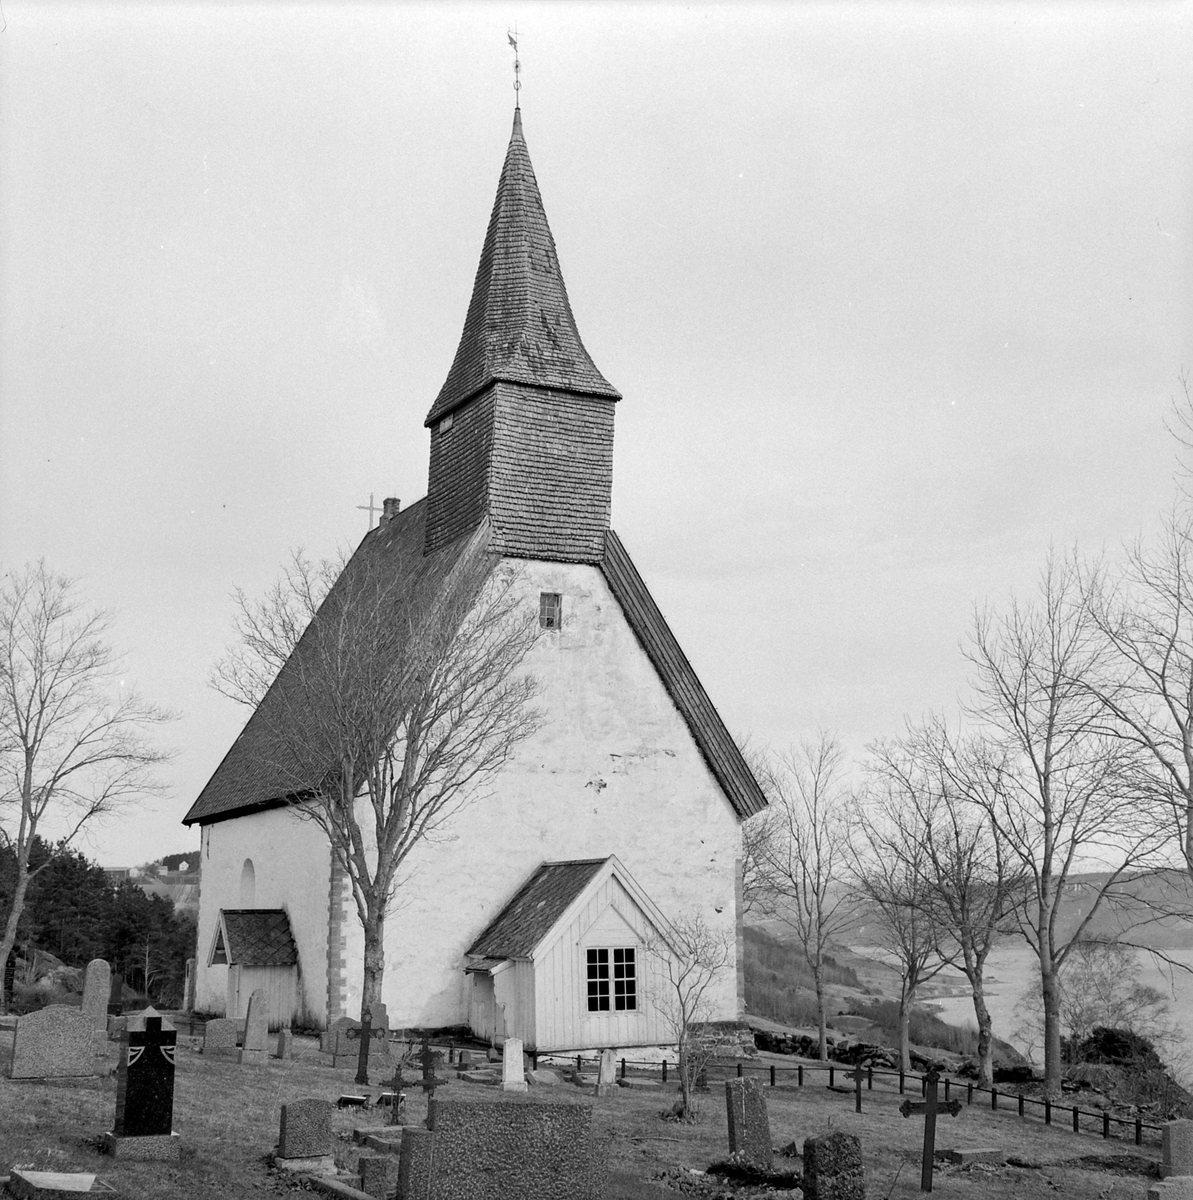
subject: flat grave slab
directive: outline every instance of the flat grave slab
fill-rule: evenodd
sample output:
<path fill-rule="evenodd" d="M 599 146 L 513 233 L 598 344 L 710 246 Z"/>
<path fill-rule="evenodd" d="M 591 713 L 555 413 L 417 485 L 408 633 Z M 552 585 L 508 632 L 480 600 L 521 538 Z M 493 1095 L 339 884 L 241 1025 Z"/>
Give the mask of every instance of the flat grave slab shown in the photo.
<path fill-rule="evenodd" d="M 72 1194 L 116 1194 L 115 1189 L 92 1174 L 83 1173 L 47 1172 L 14 1169 L 9 1176 L 8 1193 L 20 1200 L 40 1200 Z"/>
<path fill-rule="evenodd" d="M 959 1147 L 942 1151 L 941 1156 L 944 1160 L 954 1164 L 963 1165 L 971 1163 L 1004 1163 L 1005 1155 L 1002 1150 L 995 1148 L 969 1147 Z"/>

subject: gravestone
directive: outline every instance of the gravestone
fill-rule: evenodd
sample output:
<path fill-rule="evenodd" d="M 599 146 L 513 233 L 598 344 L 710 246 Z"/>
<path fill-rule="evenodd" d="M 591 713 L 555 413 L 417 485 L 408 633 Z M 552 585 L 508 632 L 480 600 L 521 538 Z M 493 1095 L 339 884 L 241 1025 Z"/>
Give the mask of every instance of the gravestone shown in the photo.
<path fill-rule="evenodd" d="M 118 1016 L 123 1013 L 123 978 L 118 974 L 112 975 L 107 1010 L 109 1015 Z"/>
<path fill-rule="evenodd" d="M 617 1067 L 615 1050 L 606 1047 L 600 1054 L 597 1083 L 597 1096 L 606 1096 L 614 1094 L 616 1089 Z"/>
<path fill-rule="evenodd" d="M 734 1078 L 725 1083 L 729 1145 L 730 1153 L 739 1157 L 744 1163 L 769 1171 L 772 1163 L 772 1148 L 766 1099 L 758 1079 Z"/>
<path fill-rule="evenodd" d="M 76 1007 L 63 1005 L 51 1005 L 18 1018 L 14 1042 L 11 1072 L 12 1079 L 57 1078 L 89 1076 L 97 1074 L 95 1047 L 95 1030 L 90 1018 Z"/>
<path fill-rule="evenodd" d="M 15 950 L 10 952 L 4 969 L 2 986 L 3 1000 L 3 1008 L 6 1013 L 11 1011 L 15 982 L 16 961 Z"/>
<path fill-rule="evenodd" d="M 343 1036 L 350 1043 L 355 1045 L 356 1063 L 357 1070 L 354 1082 L 359 1085 L 368 1086 L 368 1073 L 370 1057 L 377 1064 L 385 1066 L 391 1062 L 387 1008 L 383 1003 L 377 1002 L 371 1006 L 362 1010 L 363 1023 L 344 1030 Z"/>
<path fill-rule="evenodd" d="M 282 1105 L 278 1151 L 276 1157 L 289 1160 L 308 1159 L 321 1159 L 331 1154 L 333 1142 L 332 1127 L 332 1105 L 330 1101 L 315 1099 L 306 1099 Z"/>
<path fill-rule="evenodd" d="M 291 1029 L 285 1027 L 279 1030 L 275 1056 L 280 1060 L 287 1060 L 292 1057 L 293 1049 L 293 1035 Z"/>
<path fill-rule="evenodd" d="M 138 1160 L 176 1160 L 180 1157 L 179 1138 L 172 1131 L 173 1101 L 177 1031 L 151 1007 L 131 1019 L 122 1038 L 117 1078 L 116 1110 L 113 1130 L 104 1137 L 105 1150 L 113 1156 Z"/>
<path fill-rule="evenodd" d="M 357 1162 L 360 1179 L 360 1190 L 380 1200 L 384 1200 L 392 1194 L 397 1181 L 399 1160 L 388 1154 L 362 1154 Z"/>
<path fill-rule="evenodd" d="M 527 1091 L 523 1061 L 523 1044 L 521 1039 L 507 1037 L 503 1045 L 502 1074 L 501 1090 L 509 1092 L 523 1092 Z"/>
<path fill-rule="evenodd" d="M 79 1172 L 50 1172 L 27 1169 L 13 1169 L 10 1174 L 5 1194 L 19 1200 L 60 1200 L 65 1194 L 104 1193 L 113 1194 L 115 1190 L 100 1181 L 98 1187 L 95 1173 Z"/>
<path fill-rule="evenodd" d="M 1161 1124 L 1162 1140 L 1162 1161 L 1160 1172 L 1162 1178 L 1189 1176 L 1193 1175 L 1193 1120 L 1170 1120 Z"/>
<path fill-rule="evenodd" d="M 556 1200 L 560 1196 L 575 1200 L 596 1200 L 606 1194 L 608 1178 L 608 1141 L 592 1134 L 592 1108 L 589 1104 L 543 1102 L 491 1092 L 491 1099 L 454 1100 L 436 1097 L 429 1103 L 428 1129 L 407 1128 L 403 1133 L 398 1194 L 423 1200 Z"/>
<path fill-rule="evenodd" d="M 336 1020 L 328 1030 L 329 1044 L 329 1052 L 332 1056 L 332 1065 L 338 1068 L 357 1066 L 359 1055 L 359 1032 L 355 1033 L 352 1037 L 348 1036 L 348 1030 L 359 1031 L 361 1022 L 348 1017 L 341 1017 Z"/>
<path fill-rule="evenodd" d="M 104 959 L 95 959 L 89 962 L 85 970 L 81 1010 L 89 1019 L 96 1032 L 95 1043 L 96 1054 L 107 1055 L 107 1026 L 108 1016 L 107 1007 L 111 989 L 111 970 L 109 965 Z"/>
<path fill-rule="evenodd" d="M 864 1173 L 859 1138 L 839 1131 L 818 1137 L 805 1139 L 803 1158 L 803 1200 L 865 1200 Z"/>
<path fill-rule="evenodd" d="M 227 1018 L 217 1018 L 206 1021 L 202 1054 L 213 1056 L 234 1057 L 238 1054 L 237 1041 L 240 1025 L 238 1020 Z"/>
<path fill-rule="evenodd" d="M 268 1002 L 267 993 L 262 989 L 256 989 L 251 994 L 248 1004 L 243 1045 L 238 1060 L 241 1065 L 262 1065 L 267 1061 L 268 1017 Z"/>

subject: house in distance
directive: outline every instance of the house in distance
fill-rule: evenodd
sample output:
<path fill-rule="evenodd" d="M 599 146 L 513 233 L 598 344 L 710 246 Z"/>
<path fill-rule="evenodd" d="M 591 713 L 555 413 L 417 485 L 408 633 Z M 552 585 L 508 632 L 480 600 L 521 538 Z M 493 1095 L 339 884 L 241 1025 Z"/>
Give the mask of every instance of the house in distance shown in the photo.
<path fill-rule="evenodd" d="M 576 327 L 517 110 L 458 351 L 425 421 L 431 439 L 428 496 L 404 509 L 391 500 L 350 561 L 387 572 L 424 605 L 469 555 L 512 574 L 518 602 L 542 627 L 521 667 L 539 681 L 537 727 L 438 838 L 418 843 L 406 861 L 399 905 L 386 922 L 384 998 L 391 1027 L 440 1028 L 466 1024 L 495 1043 L 516 1035 L 538 1051 L 665 1043 L 671 1039 L 658 1010 L 663 984 L 645 948 L 667 938 L 667 924 L 698 916 L 731 943 L 730 960 L 712 995 L 714 1019 L 735 1020 L 742 1012 L 741 822 L 765 806 L 763 794 L 610 523 L 615 408 L 622 398 L 592 362 Z M 342 869 L 279 771 L 270 729 L 286 679 L 302 670 L 302 641 L 185 818 L 202 829 L 196 1006 L 242 1017 L 251 988 L 268 976 L 272 1023 L 324 1024 L 361 1009 L 363 935 Z"/>

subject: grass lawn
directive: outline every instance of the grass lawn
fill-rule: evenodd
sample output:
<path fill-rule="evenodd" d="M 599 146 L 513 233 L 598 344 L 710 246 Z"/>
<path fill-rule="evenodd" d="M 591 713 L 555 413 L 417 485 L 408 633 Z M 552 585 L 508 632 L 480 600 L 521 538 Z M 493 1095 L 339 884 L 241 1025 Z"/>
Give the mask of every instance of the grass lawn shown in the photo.
<path fill-rule="evenodd" d="M 94 1172 L 131 1200 L 171 1200 L 176 1197 L 242 1197 L 294 1190 L 293 1181 L 270 1170 L 264 1158 L 276 1142 L 281 1104 L 309 1097 L 331 1099 L 354 1090 L 352 1070 L 325 1067 L 314 1039 L 297 1038 L 295 1059 L 252 1069 L 227 1060 L 208 1060 L 191 1048 L 191 1039 L 180 1032 L 176 1079 L 174 1128 L 182 1135 L 183 1155 L 180 1163 L 130 1163 L 101 1156 L 98 1137 L 111 1127 L 115 1101 L 115 1077 L 78 1084 L 15 1082 L 0 1076 L 0 1175 L 16 1164 L 42 1170 Z M 992 1146 L 1040 1165 L 1033 1167 L 939 1167 L 933 1195 L 971 1200 L 1031 1200 L 1060 1193 L 1073 1200 L 1144 1200 L 1159 1149 L 1046 1127 L 1038 1120 L 1020 1120 L 1013 1110 L 994 1113 L 978 1106 L 939 1120 L 937 1147 Z M 726 1117 L 721 1087 L 715 1081 L 698 1122 L 688 1125 L 661 1119 L 675 1097 L 672 1092 L 619 1089 L 617 1096 L 598 1099 L 569 1087 L 543 1088 L 542 1095 L 592 1104 L 595 1127 L 609 1139 L 611 1167 L 639 1178 L 675 1183 L 682 1175 L 684 1190 L 700 1196 L 733 1195 L 731 1186 L 688 1172 L 701 1170 L 727 1154 Z M 870 1198 L 905 1200 L 918 1196 L 922 1118 L 903 1119 L 898 1112 L 899 1097 L 893 1089 L 864 1092 L 864 1114 L 854 1114 L 852 1097 L 828 1091 L 821 1083 L 801 1090 L 767 1089 L 772 1138 L 777 1147 L 834 1129 L 861 1137 Z M 335 1127 L 345 1135 L 336 1153 L 343 1165 L 353 1166 L 358 1152 L 350 1140 L 351 1127 L 381 1119 L 349 1110 L 335 1113 Z M 420 1124 L 426 1115 L 422 1092 L 413 1087 L 408 1094 L 408 1120 Z M 438 1093 L 443 1096 L 475 1095 L 481 1086 L 453 1080 Z M 13 1034 L 0 1033 L 0 1063 L 7 1061 Z M 108 1049 L 114 1066 L 116 1045 Z"/>

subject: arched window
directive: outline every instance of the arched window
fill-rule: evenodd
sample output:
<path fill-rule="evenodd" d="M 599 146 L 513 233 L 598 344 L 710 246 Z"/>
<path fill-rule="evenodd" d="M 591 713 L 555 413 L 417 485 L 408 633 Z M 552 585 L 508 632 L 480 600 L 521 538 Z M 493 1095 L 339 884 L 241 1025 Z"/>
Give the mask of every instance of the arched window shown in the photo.
<path fill-rule="evenodd" d="M 240 907 L 246 909 L 255 907 L 255 870 L 251 859 L 246 858 L 243 865 L 240 882 Z"/>

